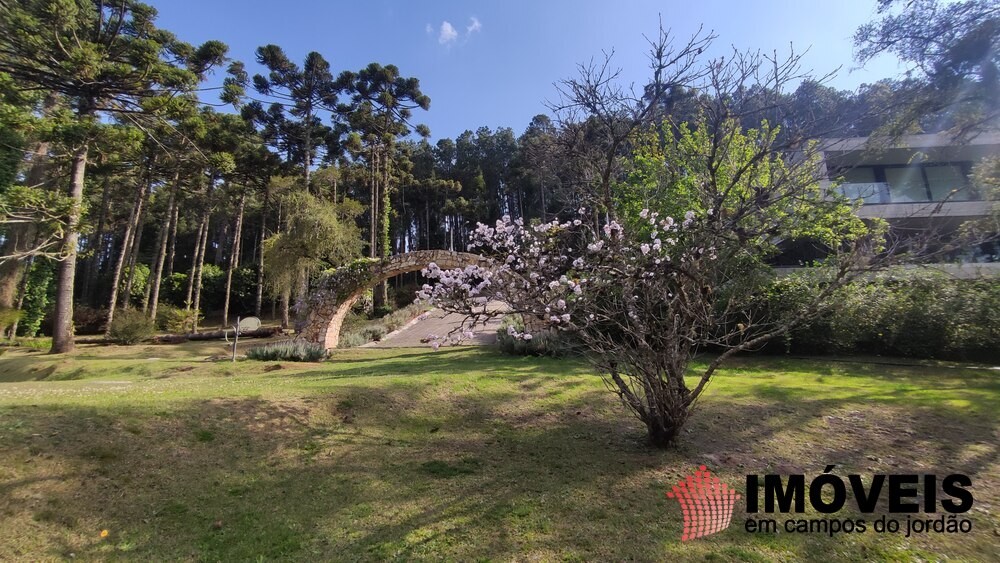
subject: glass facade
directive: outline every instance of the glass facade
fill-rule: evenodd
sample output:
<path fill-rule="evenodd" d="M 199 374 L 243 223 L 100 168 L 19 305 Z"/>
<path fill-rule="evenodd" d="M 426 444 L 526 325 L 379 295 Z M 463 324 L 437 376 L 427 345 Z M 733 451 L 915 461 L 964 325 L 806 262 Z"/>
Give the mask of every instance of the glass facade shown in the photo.
<path fill-rule="evenodd" d="M 838 188 L 841 193 L 852 200 L 863 199 L 866 204 L 881 203 L 902 203 L 948 201 L 965 201 L 977 199 L 973 189 L 968 180 L 968 173 L 972 163 L 928 163 L 907 165 L 860 166 L 843 170 L 838 177 L 841 181 Z"/>

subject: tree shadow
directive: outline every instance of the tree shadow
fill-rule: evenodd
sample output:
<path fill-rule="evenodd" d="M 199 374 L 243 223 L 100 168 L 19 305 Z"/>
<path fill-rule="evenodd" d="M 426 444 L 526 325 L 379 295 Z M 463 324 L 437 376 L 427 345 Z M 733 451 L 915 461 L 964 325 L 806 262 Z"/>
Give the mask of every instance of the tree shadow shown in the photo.
<path fill-rule="evenodd" d="M 222 399 L 166 404 L 158 411 L 121 403 L 113 408 L 55 407 L 12 407 L 0 416 L 0 457 L 8 468 L 0 483 L 0 546 L 10 545 L 15 530 L 30 526 L 46 557 L 233 560 L 274 559 L 353 560 L 569 558 L 663 560 L 680 542 L 681 512 L 664 497 L 665 490 L 703 463 L 740 491 L 746 474 L 797 471 L 816 475 L 828 462 L 853 471 L 967 473 L 986 491 L 996 491 L 997 417 L 972 418 L 921 406 L 905 408 L 891 402 L 875 407 L 861 394 L 832 399 L 769 391 L 746 403 L 707 399 L 698 406 L 677 448 L 657 451 L 644 445 L 643 430 L 606 391 L 587 379 L 507 373 L 505 386 L 481 390 L 453 386 L 402 386 L 357 382 L 318 396 L 282 400 Z M 837 539 L 759 538 L 734 527 L 678 554 L 693 559 L 744 548 L 801 559 L 825 559 Z M 360 377 L 354 367 L 331 375 L 320 370 L 293 377 Z M 573 393 L 556 407 L 547 397 Z M 38 558 L 41 552 L 26 550 L 13 558 Z M 98 537 L 101 529 L 111 530 L 107 540 Z M 399 367 L 395 358 L 381 364 Z M 409 361 L 434 362 L 418 356 Z"/>

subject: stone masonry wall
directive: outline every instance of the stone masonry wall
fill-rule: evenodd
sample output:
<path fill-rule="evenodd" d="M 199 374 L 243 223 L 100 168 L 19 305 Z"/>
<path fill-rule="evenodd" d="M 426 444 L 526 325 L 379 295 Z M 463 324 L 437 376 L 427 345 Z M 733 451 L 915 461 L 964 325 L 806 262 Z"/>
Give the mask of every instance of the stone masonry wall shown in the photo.
<path fill-rule="evenodd" d="M 443 269 L 461 268 L 470 265 L 487 263 L 487 259 L 474 254 L 442 250 L 427 250 L 396 255 L 379 262 L 374 262 L 369 266 L 370 270 L 365 282 L 357 287 L 324 287 L 311 294 L 306 326 L 300 336 L 306 340 L 323 344 L 326 349 L 333 349 L 337 347 L 343 321 L 356 301 L 363 295 L 366 290 L 382 281 L 404 273 L 422 270 L 433 262 Z"/>

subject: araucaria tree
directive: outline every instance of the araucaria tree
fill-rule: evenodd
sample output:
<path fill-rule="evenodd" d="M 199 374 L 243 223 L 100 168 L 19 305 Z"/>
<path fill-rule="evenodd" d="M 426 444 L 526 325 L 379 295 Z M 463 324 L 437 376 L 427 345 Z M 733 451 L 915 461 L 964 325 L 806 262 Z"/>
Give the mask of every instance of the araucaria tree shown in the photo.
<path fill-rule="evenodd" d="M 26 89 L 50 92 L 65 97 L 74 114 L 74 125 L 65 137 L 72 153 L 69 192 L 73 204 L 66 217 L 58 271 L 52 353 L 66 352 L 73 349 L 73 297 L 81 217 L 88 157 L 100 115 L 110 113 L 135 117 L 148 113 L 153 98 L 166 97 L 195 87 L 200 76 L 224 57 L 227 48 L 221 42 L 211 41 L 197 49 L 155 26 L 156 11 L 152 7 L 132 0 L 110 3 L 92 0 L 31 0 L 12 4 L 0 3 L 0 72 L 6 73 Z"/>
<path fill-rule="evenodd" d="M 629 410 L 646 426 L 650 443 L 661 447 L 672 444 L 718 368 L 734 354 L 752 349 L 806 321 L 830 304 L 838 289 L 861 272 L 868 271 L 886 260 L 879 225 L 860 221 L 848 202 L 821 190 L 816 146 L 779 135 L 779 127 L 762 120 L 757 128 L 743 129 L 739 123 L 748 107 L 775 107 L 760 98 L 779 99 L 773 90 L 795 77 L 796 58 L 775 62 L 752 54 L 738 57 L 735 62 L 713 61 L 696 73 L 687 55 L 661 66 L 655 56 L 670 51 L 653 46 L 655 79 L 671 81 L 672 70 L 703 79 L 697 86 L 708 93 L 696 117 L 684 123 L 640 123 L 634 114 L 622 116 L 633 131 L 625 142 L 605 144 L 606 153 L 598 155 L 599 170 L 608 171 L 587 199 L 594 204 L 550 222 L 530 224 L 505 216 L 493 226 L 478 225 L 469 249 L 493 259 L 488 265 L 445 271 L 433 265 L 424 273 L 435 281 L 418 295 L 449 311 L 464 313 L 473 323 L 499 313 L 490 303 L 499 300 L 525 319 L 524 331 L 509 329 L 514 337 L 529 339 L 540 330 L 568 331 L 585 347 L 587 358 Z M 808 240 L 827 249 L 826 267 L 813 269 L 807 276 L 811 291 L 800 307 L 782 316 L 759 317 L 759 298 L 776 280 L 767 263 L 785 241 Z M 696 353 L 717 352 L 699 372 L 690 372 Z M 614 115 L 590 116 L 585 121 L 617 129 Z M 587 100 L 595 112 L 609 105 Z M 745 93 L 757 86 L 754 100 Z M 667 92 L 662 84 L 651 91 Z M 684 377 L 695 376 L 693 386 Z"/>

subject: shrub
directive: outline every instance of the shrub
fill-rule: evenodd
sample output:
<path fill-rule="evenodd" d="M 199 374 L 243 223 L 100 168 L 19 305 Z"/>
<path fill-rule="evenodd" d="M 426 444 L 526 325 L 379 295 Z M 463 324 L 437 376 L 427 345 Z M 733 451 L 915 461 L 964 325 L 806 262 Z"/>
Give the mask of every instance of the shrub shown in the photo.
<path fill-rule="evenodd" d="M 326 351 L 322 345 L 302 340 L 290 340 L 251 347 L 247 352 L 247 358 L 260 361 L 291 361 L 314 362 L 324 359 L 327 355 Z"/>
<path fill-rule="evenodd" d="M 22 312 L 16 309 L 0 307 L 0 331 L 4 331 L 11 326 L 21 318 Z"/>
<path fill-rule="evenodd" d="M 202 316 L 199 311 L 191 310 L 186 310 L 170 305 L 159 305 L 157 309 L 156 324 L 159 328 L 173 334 L 187 334 L 193 332 L 195 324 L 201 320 Z"/>
<path fill-rule="evenodd" d="M 362 335 L 366 337 L 367 341 L 377 341 L 382 339 L 387 333 L 386 328 L 380 325 L 375 325 L 373 326 L 368 326 L 361 330 Z"/>
<path fill-rule="evenodd" d="M 793 330 L 785 340 L 785 351 L 811 354 L 834 353 L 868 353 L 920 358 L 963 359 L 988 359 L 1000 346 L 1000 284 L 988 279 L 962 280 L 926 272 L 893 272 L 869 281 L 855 283 L 841 290 L 836 308 L 807 325 Z M 795 301 L 794 292 L 785 286 L 768 297 L 771 307 L 769 314 L 781 308 L 775 304 L 783 300 Z"/>
<path fill-rule="evenodd" d="M 416 317 L 431 308 L 427 305 L 422 303 L 420 304 L 411 304 L 392 312 L 381 319 L 383 325 L 389 333 L 401 328 Z"/>
<path fill-rule="evenodd" d="M 137 310 L 121 310 L 116 313 L 110 327 L 109 336 L 111 339 L 121 344 L 130 345 L 149 339 L 155 334 L 155 322 L 151 319 L 147 318 L 145 314 Z"/>
<path fill-rule="evenodd" d="M 388 305 L 382 305 L 384 306 L 374 307 L 372 314 L 372 318 L 380 319 L 392 313 L 393 311 L 392 307 Z"/>
<path fill-rule="evenodd" d="M 351 331 L 349 332 L 342 332 L 338 344 L 338 348 L 351 348 L 363 345 L 370 341 L 365 335 L 358 331 Z"/>
<path fill-rule="evenodd" d="M 502 352 L 513 355 L 524 355 L 562 357 L 582 355 L 583 350 L 579 343 L 568 333 L 549 328 L 531 333 L 531 340 L 525 340 L 514 336 L 510 333 L 511 329 L 517 334 L 525 332 L 522 318 L 518 315 L 505 315 L 497 334 L 499 347 Z"/>
<path fill-rule="evenodd" d="M 348 348 L 357 347 L 375 341 L 381 340 L 387 333 L 386 328 L 378 324 L 370 324 L 351 329 L 342 331 L 338 344 L 338 348 Z"/>

